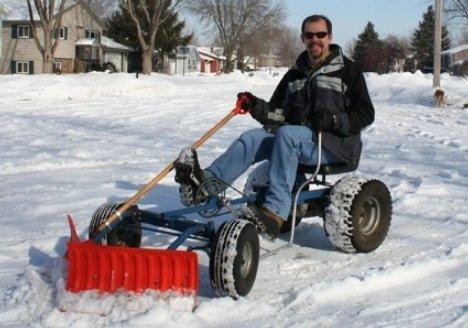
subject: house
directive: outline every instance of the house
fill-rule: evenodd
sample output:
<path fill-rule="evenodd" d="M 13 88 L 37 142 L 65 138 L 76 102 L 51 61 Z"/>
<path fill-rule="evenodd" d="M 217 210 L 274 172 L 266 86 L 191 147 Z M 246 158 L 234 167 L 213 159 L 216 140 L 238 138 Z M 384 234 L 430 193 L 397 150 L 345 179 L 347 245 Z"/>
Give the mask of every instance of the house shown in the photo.
<path fill-rule="evenodd" d="M 102 21 L 80 0 L 68 0 L 62 18 L 62 25 L 57 31 L 57 35 L 60 39 L 59 45 L 55 53 L 55 58 L 53 62 L 53 71 L 62 73 L 87 72 L 106 62 L 112 62 L 118 70 L 127 72 L 126 55 L 129 49 L 113 41 L 102 36 Z M 42 57 L 35 43 L 29 20 L 26 1 L 17 2 L 0 0 L 7 11 L 2 22 L 3 31 L 1 35 L 2 39 L 2 58 L 0 64 L 0 73 L 5 74 L 19 73 L 24 74 L 42 74 Z M 43 34 L 38 16 L 33 18 L 38 22 L 37 27 L 39 40 L 43 41 Z"/>
<path fill-rule="evenodd" d="M 223 58 L 222 58 L 211 51 L 211 49 L 207 47 L 198 47 L 196 48 L 200 58 L 200 72 L 211 73 L 216 73 L 220 72 L 223 67 L 222 66 L 222 62 Z"/>
<path fill-rule="evenodd" d="M 169 74 L 174 75 L 178 74 L 181 75 L 192 72 L 217 73 L 223 69 L 226 58 L 221 54 L 219 54 L 222 48 L 214 48 L 213 50 L 207 47 L 197 47 L 189 45 L 187 46 L 180 46 L 176 48 L 176 51 L 167 58 L 167 69 Z"/>
<path fill-rule="evenodd" d="M 220 47 L 213 47 L 212 49 L 212 53 L 213 53 L 219 58 L 220 62 L 220 69 L 223 70 L 226 65 L 227 59 L 224 55 L 224 48 Z"/>
<path fill-rule="evenodd" d="M 442 52 L 441 55 L 441 66 L 447 70 L 457 75 L 462 76 L 468 76 L 468 43 Z"/>
<path fill-rule="evenodd" d="M 279 57 L 271 55 L 265 54 L 259 54 L 261 55 L 253 56 L 245 55 L 243 58 L 243 67 L 245 71 L 254 71 L 264 67 L 273 68 L 277 68 L 283 65 Z"/>
<path fill-rule="evenodd" d="M 178 46 L 175 52 L 165 59 L 169 62 L 164 66 L 167 66 L 169 75 L 184 75 L 185 73 L 196 72 L 200 71 L 200 56 L 198 52 L 196 47 L 192 46 Z"/>

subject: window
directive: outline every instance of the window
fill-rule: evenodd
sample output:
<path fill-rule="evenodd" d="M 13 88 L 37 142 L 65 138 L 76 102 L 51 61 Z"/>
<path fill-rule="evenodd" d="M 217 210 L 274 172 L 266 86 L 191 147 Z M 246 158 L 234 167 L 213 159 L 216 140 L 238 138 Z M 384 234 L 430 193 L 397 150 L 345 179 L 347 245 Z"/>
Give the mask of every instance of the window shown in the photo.
<path fill-rule="evenodd" d="M 98 31 L 89 29 L 86 29 L 85 34 L 85 38 L 90 39 L 96 39 L 98 37 L 99 33 Z"/>
<path fill-rule="evenodd" d="M 59 37 L 62 40 L 67 40 L 68 38 L 68 28 L 63 26 L 61 28 L 60 26 Z"/>
<path fill-rule="evenodd" d="M 30 34 L 29 26 L 25 25 L 19 25 L 17 28 L 17 34 L 18 38 L 29 38 Z"/>
<path fill-rule="evenodd" d="M 29 62 L 22 62 L 18 61 L 17 63 L 16 61 L 16 73 L 21 74 L 29 74 Z"/>

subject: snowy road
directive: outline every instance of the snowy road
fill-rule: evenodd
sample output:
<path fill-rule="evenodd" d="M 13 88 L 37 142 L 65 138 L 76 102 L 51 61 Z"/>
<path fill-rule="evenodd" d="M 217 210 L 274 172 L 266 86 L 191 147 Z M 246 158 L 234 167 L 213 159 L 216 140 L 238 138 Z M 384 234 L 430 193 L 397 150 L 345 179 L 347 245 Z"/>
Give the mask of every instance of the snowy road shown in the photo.
<path fill-rule="evenodd" d="M 321 218 L 307 218 L 297 227 L 297 246 L 261 262 L 255 285 L 249 296 L 236 302 L 228 298 L 214 298 L 208 279 L 208 257 L 200 252 L 201 280 L 199 306 L 193 313 L 179 309 L 174 305 L 145 298 L 126 303 L 123 296 L 107 297 L 108 316 L 59 312 L 59 300 L 68 297 L 60 288 L 59 258 L 63 254 L 68 234 L 65 214 L 72 213 L 84 238 L 91 214 L 101 203 L 111 200 L 125 200 L 177 155 L 181 148 L 192 143 L 231 109 L 237 92 L 246 90 L 268 99 L 280 78 L 261 72 L 252 77 L 240 75 L 171 77 L 158 75 L 137 79 L 133 76 L 120 74 L 96 74 L 65 76 L 0 76 L 0 208 L 2 212 L 0 248 L 0 326 L 78 326 L 227 327 L 319 327 L 330 326 L 367 327 L 371 326 L 466 327 L 468 322 L 468 110 L 461 107 L 468 101 L 468 80 L 444 75 L 441 83 L 449 96 L 450 107 L 439 109 L 432 105 L 431 75 L 414 74 L 367 75 L 368 86 L 377 112 L 375 123 L 363 133 L 364 150 L 359 171 L 385 181 L 393 196 L 393 220 L 387 240 L 374 253 L 352 255 L 341 253 L 332 248 L 323 231 Z M 226 148 L 235 137 L 257 124 L 250 117 L 236 117 L 198 151 L 202 164 L 207 165 Z M 139 203 L 142 207 L 158 211 L 180 207 L 177 188 L 171 174 Z M 143 243 L 150 246 L 166 245 L 169 240 L 146 233 Z M 97 301 L 82 299 L 91 308 L 101 306 Z M 242 188 L 245 176 L 236 182 L 236 187 Z"/>

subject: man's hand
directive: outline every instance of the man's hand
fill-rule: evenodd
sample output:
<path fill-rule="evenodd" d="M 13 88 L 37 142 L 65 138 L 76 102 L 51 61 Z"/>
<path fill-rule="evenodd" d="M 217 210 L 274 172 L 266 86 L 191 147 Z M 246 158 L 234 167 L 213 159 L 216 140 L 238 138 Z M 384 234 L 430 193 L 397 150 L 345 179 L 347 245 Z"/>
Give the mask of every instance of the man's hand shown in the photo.
<path fill-rule="evenodd" d="M 243 93 L 238 93 L 237 96 L 238 100 L 242 98 L 244 98 L 243 99 L 240 105 L 243 110 L 250 113 L 255 106 L 257 102 L 257 97 L 255 97 L 252 93 L 248 92 L 241 92 Z"/>
<path fill-rule="evenodd" d="M 314 129 L 316 131 L 320 130 L 325 131 L 332 131 L 335 127 L 337 122 L 336 121 L 336 115 L 331 114 L 328 112 L 323 111 L 321 112 L 315 113 L 311 116 L 310 123 L 311 125 Z"/>
<path fill-rule="evenodd" d="M 237 95 L 238 99 L 244 98 L 240 105 L 243 110 L 250 113 L 253 118 L 260 122 L 266 120 L 268 113 L 268 106 L 262 106 L 265 102 L 251 93 L 249 92 L 242 92 Z"/>

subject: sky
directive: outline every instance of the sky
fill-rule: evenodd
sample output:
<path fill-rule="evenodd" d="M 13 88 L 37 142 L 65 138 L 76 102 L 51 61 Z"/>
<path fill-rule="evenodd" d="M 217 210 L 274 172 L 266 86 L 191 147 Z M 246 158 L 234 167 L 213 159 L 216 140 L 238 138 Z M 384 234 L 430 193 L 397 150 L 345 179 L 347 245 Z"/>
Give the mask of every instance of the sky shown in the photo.
<path fill-rule="evenodd" d="M 368 21 L 372 22 L 375 26 L 375 28 L 380 37 L 384 37 L 389 34 L 393 34 L 405 36 L 410 34 L 417 26 L 423 14 L 433 2 L 429 0 L 285 0 L 288 17 L 287 24 L 292 27 L 297 27 L 299 32 L 303 18 L 313 14 L 322 14 L 328 17 L 332 21 L 333 29 L 334 42 L 344 47 L 353 38 L 357 38 L 357 35 L 362 32 Z"/>
<path fill-rule="evenodd" d="M 343 47 L 360 33 L 364 30 L 365 26 L 369 20 L 375 25 L 375 28 L 380 37 L 383 38 L 390 34 L 405 36 L 409 36 L 417 26 L 428 6 L 434 3 L 434 1 L 428 0 L 284 0 L 287 13 L 287 18 L 286 22 L 289 26 L 297 29 L 299 34 L 302 21 L 305 17 L 314 14 L 323 14 L 331 19 L 333 26 L 333 30 L 334 42 Z M 202 41 L 208 40 L 200 34 L 203 30 L 196 18 L 190 17 L 183 15 L 187 19 L 189 28 L 195 28 L 199 40 Z"/>

